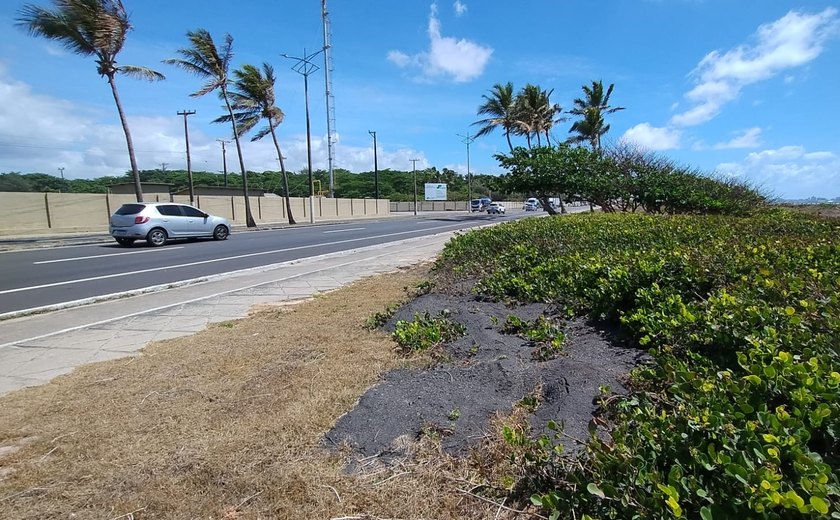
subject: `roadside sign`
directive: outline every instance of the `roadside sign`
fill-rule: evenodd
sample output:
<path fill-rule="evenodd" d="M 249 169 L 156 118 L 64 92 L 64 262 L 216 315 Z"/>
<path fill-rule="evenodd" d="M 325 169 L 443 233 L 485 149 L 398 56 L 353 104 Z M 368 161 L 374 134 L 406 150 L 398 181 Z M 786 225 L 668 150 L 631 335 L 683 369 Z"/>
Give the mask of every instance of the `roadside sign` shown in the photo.
<path fill-rule="evenodd" d="M 447 201 L 447 184 L 443 183 L 425 183 L 425 201 Z"/>

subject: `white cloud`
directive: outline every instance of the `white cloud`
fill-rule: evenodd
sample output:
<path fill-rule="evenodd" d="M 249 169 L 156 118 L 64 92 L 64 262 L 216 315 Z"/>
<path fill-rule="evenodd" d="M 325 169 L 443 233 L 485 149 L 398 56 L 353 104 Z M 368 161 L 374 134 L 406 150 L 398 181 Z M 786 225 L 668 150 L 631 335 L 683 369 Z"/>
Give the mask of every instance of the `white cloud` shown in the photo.
<path fill-rule="evenodd" d="M 635 144 L 645 149 L 653 151 L 665 150 L 679 148 L 682 135 L 681 131 L 666 127 L 654 127 L 647 123 L 641 123 L 627 130 L 620 139 L 620 141 Z"/>
<path fill-rule="evenodd" d="M 27 84 L 9 77 L 0 62 L 0 173 L 16 171 L 24 173 L 40 172 L 58 176 L 57 167 L 65 167 L 64 176 L 69 179 L 124 175 L 130 168 L 124 135 L 115 109 L 102 111 L 37 93 Z M 140 169 L 157 169 L 165 162 L 167 169 L 186 169 L 183 122 L 179 117 L 141 117 L 128 112 L 127 116 Z M 190 125 L 190 145 L 193 170 L 222 172 L 221 144 L 215 141 L 218 135 L 208 135 L 199 125 Z M 277 171 L 279 167 L 271 138 L 254 143 L 243 137 L 242 142 L 245 167 L 251 171 Z M 290 135 L 281 124 L 278 137 L 288 170 L 299 171 L 306 168 L 306 140 L 304 134 Z M 339 143 L 336 148 L 337 165 L 352 171 L 372 170 L 372 147 L 350 147 Z M 417 167 L 428 164 L 423 154 L 412 149 L 380 150 L 379 161 L 381 168 L 408 169 L 408 158 L 422 158 Z M 325 136 L 312 136 L 313 168 L 327 169 L 327 146 Z M 229 173 L 240 171 L 233 142 L 232 143 L 227 146 L 227 164 Z M 221 126 L 213 125 L 229 138 Z"/>
<path fill-rule="evenodd" d="M 825 42 L 838 34 L 840 25 L 837 9 L 830 7 L 817 14 L 808 14 L 791 11 L 778 20 L 759 27 L 754 36 L 755 43 L 751 45 L 744 44 L 725 52 L 715 50 L 705 56 L 692 73 L 698 84 L 684 96 L 695 106 L 672 117 L 671 123 L 680 126 L 694 126 L 708 121 L 718 115 L 725 104 L 737 98 L 745 86 L 773 77 L 786 70 L 804 65 L 815 59 L 822 53 Z"/>
<path fill-rule="evenodd" d="M 718 172 L 740 177 L 768 190 L 775 196 L 783 198 L 805 198 L 817 194 L 824 197 L 831 198 L 840 196 L 840 158 L 834 153 L 826 151 L 808 152 L 801 146 L 785 146 L 777 149 L 771 149 L 750 153 L 740 162 L 721 163 L 717 167 Z"/>
<path fill-rule="evenodd" d="M 761 128 L 757 127 L 755 127 L 745 130 L 728 142 L 717 143 L 714 147 L 716 149 L 729 149 L 752 148 L 758 148 L 761 144 Z"/>
<path fill-rule="evenodd" d="M 467 6 L 459 0 L 455 0 L 453 7 L 456 16 L 459 17 L 466 13 L 467 11 Z"/>
<path fill-rule="evenodd" d="M 400 51 L 393 50 L 388 52 L 387 59 L 401 68 L 405 67 L 412 61 L 410 56 Z"/>
<path fill-rule="evenodd" d="M 394 49 L 388 53 L 387 59 L 402 68 L 411 65 L 419 67 L 422 71 L 424 79 L 446 76 L 456 83 L 462 83 L 470 81 L 480 76 L 483 72 L 493 52 L 492 48 L 486 47 L 466 39 L 459 39 L 443 35 L 440 21 L 437 16 L 437 5 L 432 3 L 428 26 L 428 33 L 430 44 L 428 51 L 410 55 Z"/>

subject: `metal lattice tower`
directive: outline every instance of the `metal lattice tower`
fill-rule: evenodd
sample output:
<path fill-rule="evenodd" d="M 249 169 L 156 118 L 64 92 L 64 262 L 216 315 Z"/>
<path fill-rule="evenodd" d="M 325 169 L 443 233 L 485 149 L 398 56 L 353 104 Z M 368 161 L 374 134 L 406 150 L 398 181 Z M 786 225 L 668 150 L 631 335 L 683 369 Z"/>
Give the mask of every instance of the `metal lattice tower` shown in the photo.
<path fill-rule="evenodd" d="M 323 40 L 325 91 L 327 123 L 328 159 L 329 183 L 329 193 L 330 197 L 334 197 L 334 171 L 335 151 L 334 147 L 335 143 L 335 115 L 333 91 L 331 76 L 333 69 L 331 46 L 331 33 L 328 9 L 327 8 L 327 0 L 322 0 Z"/>

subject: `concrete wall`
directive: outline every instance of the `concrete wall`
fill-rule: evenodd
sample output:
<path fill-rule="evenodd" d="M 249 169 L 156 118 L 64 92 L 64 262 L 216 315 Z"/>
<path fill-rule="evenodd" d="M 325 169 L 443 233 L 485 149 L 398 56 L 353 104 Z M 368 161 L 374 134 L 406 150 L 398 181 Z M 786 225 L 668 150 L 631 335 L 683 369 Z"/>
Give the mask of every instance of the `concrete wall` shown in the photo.
<path fill-rule="evenodd" d="M 422 201 L 418 200 L 417 209 L 418 211 L 468 211 L 468 203 L 465 201 Z M 390 202 L 390 212 L 413 212 L 415 203 L 411 202 Z M 523 202 L 519 201 L 497 201 L 504 204 L 507 209 L 521 209 Z"/>
<path fill-rule="evenodd" d="M 0 192 L 0 236 L 28 234 L 49 234 L 69 232 L 107 232 L 109 216 L 123 204 L 135 202 L 134 194 L 108 194 L 24 193 Z M 386 215 L 391 211 L 388 199 L 342 199 L 316 198 L 314 202 L 315 220 L 322 220 L 371 217 L 379 215 Z M 240 196 L 213 196 L 203 195 L 196 197 L 196 206 L 209 213 L 227 218 L 235 225 L 245 225 L 244 199 Z M 284 223 L 288 221 L 284 197 L 249 197 L 252 215 L 258 224 Z M 291 197 L 290 203 L 295 220 L 300 223 L 309 222 L 309 198 Z M 148 194 L 145 198 L 150 202 L 170 202 L 170 195 Z M 189 204 L 189 195 L 173 195 L 171 201 Z"/>

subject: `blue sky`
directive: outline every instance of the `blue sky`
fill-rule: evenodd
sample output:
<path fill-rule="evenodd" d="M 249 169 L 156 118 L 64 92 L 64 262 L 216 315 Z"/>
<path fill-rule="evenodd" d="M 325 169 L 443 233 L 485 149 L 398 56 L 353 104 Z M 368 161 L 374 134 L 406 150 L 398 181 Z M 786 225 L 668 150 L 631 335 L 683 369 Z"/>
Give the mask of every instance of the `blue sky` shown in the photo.
<path fill-rule="evenodd" d="M 780 198 L 840 197 L 840 66 L 840 5 L 837 1 L 725 0 L 531 0 L 523 3 L 495 0 L 329 0 L 334 63 L 333 80 L 337 133 L 336 166 L 355 171 L 373 170 L 373 143 L 368 131 L 377 131 L 379 168 L 409 170 L 414 157 L 418 168 L 434 166 L 466 173 L 466 148 L 459 136 L 475 132 L 476 109 L 493 84 L 511 81 L 517 89 L 530 82 L 553 91 L 552 101 L 567 109 L 593 79 L 616 84 L 610 104 L 627 108 L 610 116 L 607 142 L 626 140 L 690 166 L 752 181 Z M 321 4 L 320 0 L 249 0 L 239 13 L 204 0 L 123 0 L 134 23 L 119 63 L 150 66 L 167 75 L 165 82 L 148 83 L 125 77 L 117 78 L 142 168 L 185 168 L 183 121 L 178 110 L 196 110 L 189 120 L 193 169 L 215 171 L 222 169 L 219 139 L 230 139 L 229 127 L 210 122 L 223 112 L 216 95 L 191 98 L 201 81 L 161 62 L 186 45 L 185 31 L 206 27 L 219 42 L 226 31 L 234 37 L 235 65 L 270 63 L 276 68 L 278 104 L 287 115 L 278 135 L 290 170 L 306 168 L 303 80 L 280 55 L 316 51 L 322 47 Z M 23 2 L 4 0 L 0 9 L 0 135 L 0 171 L 57 173 L 60 166 L 70 179 L 122 174 L 129 169 L 124 140 L 107 83 L 96 74 L 93 60 L 68 53 L 54 42 L 32 37 L 13 24 Z M 314 167 L 327 168 L 323 69 L 309 76 Z M 476 139 L 469 150 L 472 173 L 502 173 L 492 154 L 508 150 L 502 133 Z M 270 139 L 244 145 L 245 166 L 254 171 L 279 169 Z M 566 139 L 570 121 L 556 124 L 554 137 Z"/>

